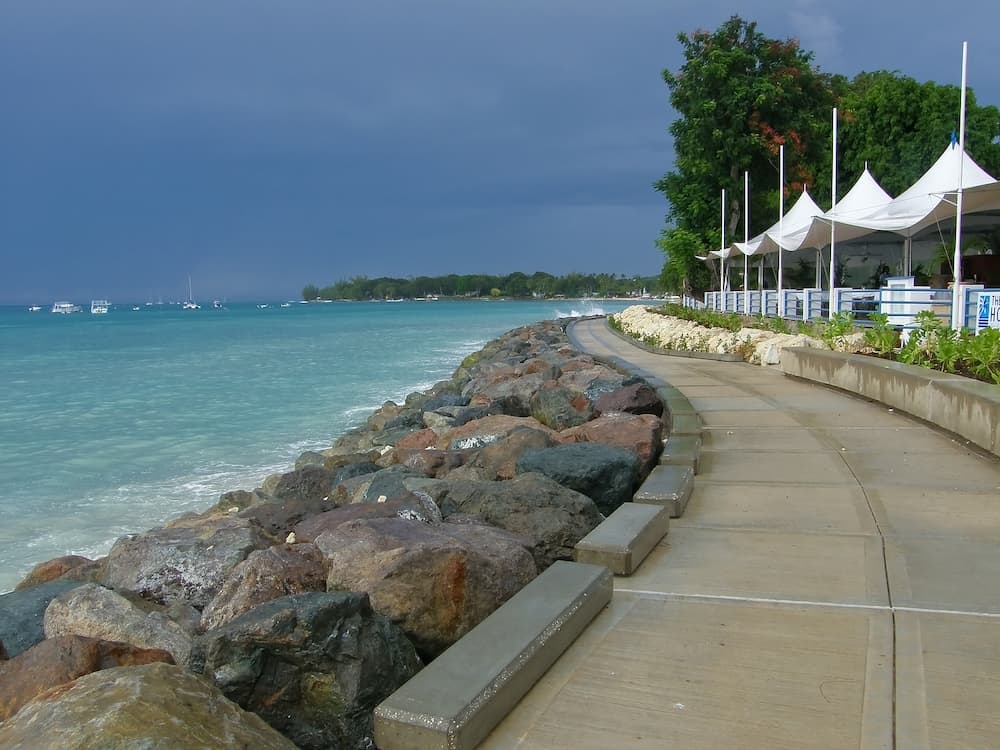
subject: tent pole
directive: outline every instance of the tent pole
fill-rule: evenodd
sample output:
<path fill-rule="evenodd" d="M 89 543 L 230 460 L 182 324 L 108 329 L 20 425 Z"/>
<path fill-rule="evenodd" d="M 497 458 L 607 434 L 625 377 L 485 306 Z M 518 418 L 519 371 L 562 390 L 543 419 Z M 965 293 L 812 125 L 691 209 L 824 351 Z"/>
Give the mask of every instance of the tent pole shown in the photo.
<path fill-rule="evenodd" d="M 725 225 L 725 218 L 726 200 L 725 187 L 721 192 L 721 228 L 720 259 L 720 286 L 724 295 L 728 290 L 725 251 L 726 245 L 725 236 L 726 232 Z"/>
<path fill-rule="evenodd" d="M 834 316 L 835 302 L 834 298 L 835 292 L 835 216 L 837 200 L 837 137 L 838 111 L 836 106 L 833 110 L 832 135 L 832 189 L 831 214 L 831 230 L 829 280 L 829 292 L 828 315 L 831 320 Z"/>
<path fill-rule="evenodd" d="M 749 241 L 749 173 L 745 170 L 744 179 L 744 193 L 745 197 L 744 218 L 744 242 L 746 245 Z M 744 302 L 743 309 L 744 315 L 749 315 L 749 283 L 748 279 L 749 263 L 749 256 L 744 253 Z"/>
<path fill-rule="evenodd" d="M 784 168 L 784 147 L 782 143 L 779 147 L 779 241 L 777 278 L 776 283 L 778 297 L 777 302 L 777 311 L 778 317 L 784 317 L 785 310 L 783 288 L 783 251 L 782 247 L 783 237 L 783 215 L 784 211 L 783 206 Z"/>
<path fill-rule="evenodd" d="M 961 310 L 962 293 L 961 282 L 962 278 L 961 257 L 961 237 L 963 194 L 963 169 L 965 153 L 964 149 L 965 139 L 967 64 L 967 50 L 968 44 L 966 40 L 963 44 L 962 61 L 961 100 L 959 135 L 959 146 L 960 154 L 956 208 L 956 236 L 954 256 L 954 275 L 952 303 L 951 327 L 956 331 L 961 329 L 963 325 Z"/>

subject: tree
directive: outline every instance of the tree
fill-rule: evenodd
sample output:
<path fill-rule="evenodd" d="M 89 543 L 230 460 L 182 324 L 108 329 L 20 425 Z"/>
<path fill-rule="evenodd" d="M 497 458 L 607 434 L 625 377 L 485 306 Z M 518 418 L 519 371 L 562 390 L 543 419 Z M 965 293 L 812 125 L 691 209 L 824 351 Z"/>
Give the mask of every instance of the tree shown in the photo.
<path fill-rule="evenodd" d="M 802 50 L 796 40 L 772 40 L 758 31 L 756 24 L 734 15 L 714 32 L 701 31 L 678 35 L 685 57 L 679 72 L 663 71 L 663 77 L 670 92 L 670 103 L 679 115 L 669 128 L 674 138 L 675 168 L 654 185 L 669 200 L 668 223 L 685 233 L 675 237 L 668 228 L 657 244 L 669 254 L 669 246 L 687 249 L 693 241 L 700 244 L 699 252 L 719 246 L 721 189 L 727 190 L 726 245 L 736 236 L 742 237 L 743 173 L 748 170 L 758 181 L 751 193 L 752 234 L 771 224 L 777 214 L 778 148 L 785 144 L 786 189 L 791 196 L 815 181 L 815 167 L 827 146 L 830 114 L 834 102 L 833 79 L 812 66 L 812 53 Z M 701 273 L 683 259 L 678 267 L 663 272 L 675 282 L 677 272 L 697 289 Z M 774 177 L 772 185 L 761 184 L 766 174 Z"/>
<path fill-rule="evenodd" d="M 838 185 L 848 189 L 867 165 L 880 184 L 892 195 L 897 195 L 912 185 L 940 155 L 959 126 L 961 90 L 957 86 L 918 82 L 897 72 L 877 71 L 858 74 L 844 90 L 839 100 L 838 149 Z M 966 150 L 989 174 L 1000 174 L 1000 143 L 994 142 L 1000 131 L 1000 111 L 994 106 L 978 106 L 973 91 L 968 91 L 967 98 Z M 821 168 L 829 186 L 829 156 Z"/>
<path fill-rule="evenodd" d="M 320 288 L 314 284 L 307 284 L 302 291 L 302 299 L 309 301 L 314 300 L 320 297 Z"/>
<path fill-rule="evenodd" d="M 698 234 L 688 229 L 675 228 L 663 230 L 657 244 L 665 254 L 666 258 L 660 278 L 660 284 L 665 290 L 679 294 L 689 294 L 708 290 L 711 278 L 710 271 L 703 261 L 698 260 L 697 255 L 702 252 L 702 241 Z"/>

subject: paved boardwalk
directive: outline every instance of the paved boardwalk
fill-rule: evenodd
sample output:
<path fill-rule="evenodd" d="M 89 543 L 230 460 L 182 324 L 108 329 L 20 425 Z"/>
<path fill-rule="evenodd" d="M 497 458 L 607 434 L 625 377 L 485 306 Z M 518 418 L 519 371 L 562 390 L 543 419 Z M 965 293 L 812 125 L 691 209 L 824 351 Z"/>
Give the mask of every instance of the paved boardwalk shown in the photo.
<path fill-rule="evenodd" d="M 616 579 L 613 602 L 481 746 L 487 748 L 610 750 L 618 748 L 773 749 L 900 748 L 1000 748 L 1000 464 L 957 439 L 881 405 L 751 365 L 669 357 L 647 353 L 612 335 L 602 319 L 578 323 L 573 332 L 580 347 L 596 355 L 621 357 L 642 373 L 664 379 L 687 395 L 706 425 L 700 473 L 688 509 L 633 576 Z"/>

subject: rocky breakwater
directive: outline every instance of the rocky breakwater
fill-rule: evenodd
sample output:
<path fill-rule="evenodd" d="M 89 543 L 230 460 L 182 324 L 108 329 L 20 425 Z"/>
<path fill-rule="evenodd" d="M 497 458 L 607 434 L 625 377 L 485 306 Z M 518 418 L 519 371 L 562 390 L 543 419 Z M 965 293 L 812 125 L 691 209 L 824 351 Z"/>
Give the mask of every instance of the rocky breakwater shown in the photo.
<path fill-rule="evenodd" d="M 824 340 L 801 333 L 782 333 L 746 326 L 736 331 L 701 325 L 695 322 L 661 314 L 644 305 L 634 305 L 613 316 L 615 323 L 623 333 L 644 343 L 666 350 L 703 352 L 717 354 L 739 354 L 749 363 L 761 365 L 776 365 L 780 363 L 782 350 L 787 347 L 830 348 Z M 862 351 L 865 347 L 863 332 L 855 332 L 836 338 L 835 350 L 849 352 Z"/>
<path fill-rule="evenodd" d="M 41 564 L 11 593 L 0 597 L 0 747 L 90 746 L 372 748 L 372 710 L 384 698 L 556 560 L 571 559 L 574 544 L 630 496 L 656 463 L 663 439 L 662 404 L 653 388 L 570 348 L 563 322 L 552 321 L 513 330 L 464 360 L 452 377 L 397 404 L 389 401 L 327 450 L 304 453 L 290 472 L 269 477 L 257 489 L 230 491 L 204 513 L 185 515 L 157 529 L 120 538 L 105 558 L 64 557 Z"/>

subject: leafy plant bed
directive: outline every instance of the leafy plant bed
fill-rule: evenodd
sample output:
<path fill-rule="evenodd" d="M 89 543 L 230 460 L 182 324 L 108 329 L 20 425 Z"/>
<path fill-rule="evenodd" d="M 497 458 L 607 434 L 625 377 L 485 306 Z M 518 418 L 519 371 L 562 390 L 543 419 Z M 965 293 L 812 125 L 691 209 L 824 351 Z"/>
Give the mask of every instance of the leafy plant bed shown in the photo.
<path fill-rule="evenodd" d="M 899 331 L 889 324 L 889 315 L 870 311 L 867 316 L 870 326 L 858 328 L 851 313 L 839 313 L 827 322 L 790 321 L 762 316 L 746 316 L 709 310 L 688 308 L 675 304 L 666 305 L 647 308 L 650 312 L 690 321 L 708 328 L 720 328 L 735 332 L 749 327 L 779 333 L 798 333 L 822 340 L 830 349 L 842 349 L 849 336 L 861 332 L 864 338 L 864 346 L 855 353 L 959 375 L 990 384 L 1000 385 L 1000 329 L 987 329 L 976 335 L 966 329 L 955 332 L 928 310 L 916 315 L 917 328 L 911 331 L 905 344 L 901 345 Z"/>

